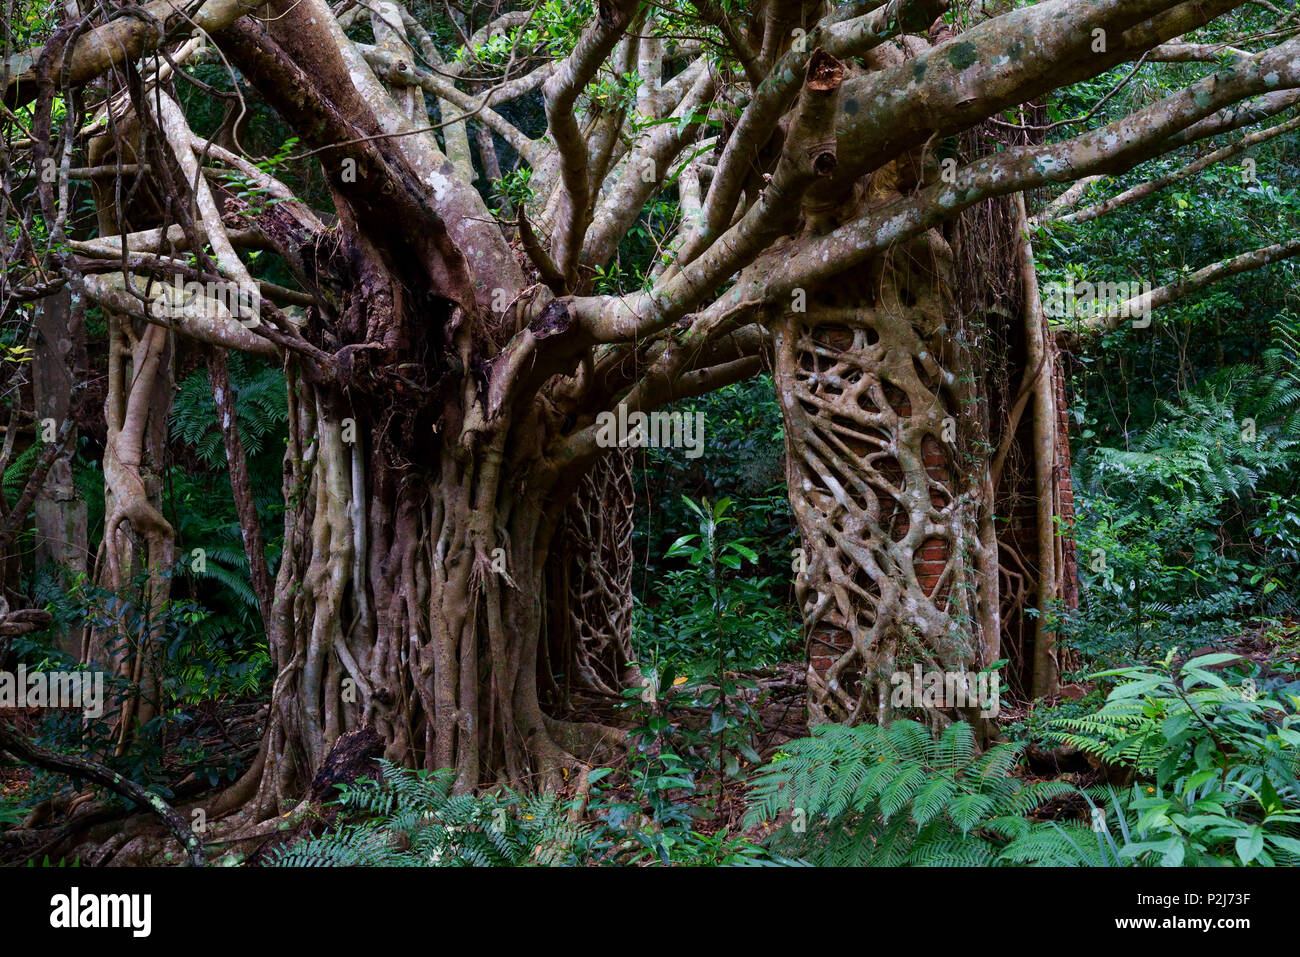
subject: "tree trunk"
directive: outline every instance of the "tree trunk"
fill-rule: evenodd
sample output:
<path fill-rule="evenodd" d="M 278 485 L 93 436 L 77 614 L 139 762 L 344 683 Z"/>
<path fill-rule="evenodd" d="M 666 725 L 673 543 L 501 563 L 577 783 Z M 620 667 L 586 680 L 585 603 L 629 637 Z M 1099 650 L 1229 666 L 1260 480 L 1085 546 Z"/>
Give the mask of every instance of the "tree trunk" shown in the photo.
<path fill-rule="evenodd" d="M 161 497 L 167 450 L 167 423 L 172 401 L 173 337 L 168 329 L 105 309 L 107 324 L 106 438 L 103 459 L 105 510 L 103 536 L 95 565 L 94 582 L 119 598 L 109 625 L 88 627 L 82 645 L 82 660 L 124 680 L 130 686 L 114 719 L 117 752 L 122 753 L 138 727 L 153 719 L 161 706 L 161 620 L 169 593 L 175 546 L 175 531 L 163 515 Z M 153 190 L 135 191 L 132 203 L 118 210 L 112 189 L 95 184 L 100 235 L 107 236 L 163 221 Z M 113 133 L 92 139 L 89 151 L 91 162 L 136 161 L 148 146 L 149 134 L 132 115 L 119 123 Z"/>
<path fill-rule="evenodd" d="M 411 400 L 377 419 L 348 404 L 337 390 L 294 376 L 290 406 L 291 440 L 286 457 L 285 501 L 290 502 L 270 633 L 277 672 L 263 759 L 259 762 L 255 819 L 282 812 L 304 788 L 339 735 L 367 725 L 379 732 L 388 758 L 414 767 L 455 769 L 459 791 L 496 781 L 527 789 L 562 782 L 615 743 L 617 736 L 598 726 L 554 721 L 541 710 L 538 681 L 544 617 L 545 569 L 566 493 L 537 456 L 539 442 L 516 440 L 506 456 L 506 422 L 493 425 L 472 449 L 443 438 L 460 434 L 440 427 Z"/>
<path fill-rule="evenodd" d="M 811 722 L 890 720 L 892 676 L 919 661 L 927 671 L 958 672 L 988 664 L 997 640 L 996 556 L 983 533 L 988 518 L 988 445 L 971 369 L 971 330 L 955 319 L 952 249 L 938 232 L 931 232 L 875 261 L 854 283 L 810 303 L 807 314 L 789 313 L 775 330 L 776 385 L 786 424 L 789 494 L 805 552 L 796 588 L 810 642 L 809 705 Z"/>
<path fill-rule="evenodd" d="M 1061 601 L 1072 601 L 1073 555 L 1058 526 L 1058 517 L 1069 518 L 1069 470 L 1057 352 L 1037 303 L 1032 261 L 1014 200 L 1002 199 L 975 206 L 943 233 L 935 230 L 877 259 L 851 281 L 841 276 L 833 294 L 809 294 L 807 313 L 787 313 L 776 326 L 776 386 L 786 423 L 789 494 L 804 548 L 796 591 L 803 608 L 808 646 L 810 722 L 886 720 L 898 715 L 890 692 L 920 665 L 923 673 L 974 673 L 1006 656 L 1011 691 L 1036 696 L 1055 694 L 1058 670 L 1054 631 Z M 901 163 L 871 180 L 869 202 L 896 193 L 912 169 Z M 946 703 L 931 718 L 983 720 L 988 709 Z"/>
<path fill-rule="evenodd" d="M 133 319 L 110 314 L 108 386 L 105 404 L 107 435 L 103 464 L 105 483 L 105 527 L 96 583 L 121 598 L 113 624 L 92 629 L 84 658 L 128 681 L 131 691 L 124 699 L 116 720 L 119 751 L 124 748 L 138 726 L 149 722 L 161 708 L 161 652 L 162 620 L 174 558 L 175 532 L 161 511 L 162 478 L 166 452 L 166 422 L 171 403 L 171 334 L 159 325 L 135 329 Z"/>
<path fill-rule="evenodd" d="M 38 304 L 36 315 L 40 345 L 33 363 L 32 381 L 38 432 L 44 431 L 47 424 L 57 429 L 66 417 L 76 415 L 70 400 L 75 382 L 84 381 L 86 374 L 84 327 L 74 328 L 74 318 L 81 314 L 72 309 L 71 291 L 63 290 Z M 86 574 L 88 541 L 87 506 L 73 482 L 72 464 L 77 445 L 75 427 L 73 436 L 60 451 L 37 495 L 35 503 L 36 563 L 52 562 L 73 577 Z M 75 656 L 81 651 L 79 637 L 63 632 L 57 639 L 60 649 Z"/>

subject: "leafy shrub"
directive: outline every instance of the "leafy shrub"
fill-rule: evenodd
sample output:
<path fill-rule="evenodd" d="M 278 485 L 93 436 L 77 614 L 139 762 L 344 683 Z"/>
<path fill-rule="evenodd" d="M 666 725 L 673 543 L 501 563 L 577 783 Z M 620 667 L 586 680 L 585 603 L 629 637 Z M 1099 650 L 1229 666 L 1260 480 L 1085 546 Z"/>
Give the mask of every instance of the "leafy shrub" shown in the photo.
<path fill-rule="evenodd" d="M 1230 654 L 1202 655 L 1175 669 L 1172 652 L 1160 665 L 1125 668 L 1104 674 L 1122 679 L 1095 714 L 1057 719 L 1052 737 L 1107 762 L 1131 769 L 1139 779 L 1125 794 L 1107 789 L 1102 807 L 1094 803 L 1091 826 L 1054 825 L 1055 833 L 1028 834 L 1006 853 L 1009 860 L 1055 864 L 1122 865 L 1159 863 L 1164 865 L 1295 864 L 1300 861 L 1300 685 L 1276 677 L 1267 681 L 1222 674 L 1213 669 L 1236 659 Z"/>
<path fill-rule="evenodd" d="M 724 826 L 712 834 L 703 831 L 699 823 L 708 813 L 692 800 L 697 793 L 696 764 L 675 751 L 675 731 L 651 718 L 652 726 L 660 729 L 647 734 L 644 725 L 633 733 L 635 752 L 625 771 L 632 793 L 593 785 L 588 807 L 601 842 L 601 852 L 591 862 L 625 865 L 652 864 L 687 866 L 721 866 L 770 863 L 774 860 L 761 848 Z M 611 769 L 597 769 L 589 775 L 594 782 L 603 779 Z"/>
<path fill-rule="evenodd" d="M 141 572 L 119 592 L 94 585 L 83 575 L 66 586 L 51 568 L 34 577 L 36 597 L 53 616 L 52 624 L 42 631 L 14 639 L 12 648 L 30 670 L 67 670 L 81 667 L 75 659 L 54 647 L 53 635 L 92 627 L 110 636 L 110 644 L 121 642 L 137 648 L 154 642 L 161 654 L 161 700 L 155 702 L 158 714 L 136 729 L 126 750 L 117 754 L 105 745 L 114 738 L 113 722 L 122 699 L 140 691 L 126 677 L 104 674 L 105 709 L 103 715 L 85 720 L 77 709 L 51 709 L 43 717 L 35 737 L 43 746 L 79 754 L 91 751 L 102 762 L 127 777 L 169 796 L 167 782 L 190 772 L 214 785 L 223 779 L 233 779 L 241 769 L 236 755 L 227 750 L 208 750 L 188 731 L 194 719 L 187 706 L 206 701 L 253 694 L 264 686 L 272 670 L 265 644 L 248 647 L 210 632 L 211 616 L 204 606 L 182 598 L 168 600 L 156 611 L 140 600 L 147 587 L 148 570 Z M 39 772 L 28 790 L 49 797 L 67 784 L 64 776 Z M 174 578 L 180 571 L 174 567 L 165 574 Z"/>
<path fill-rule="evenodd" d="M 784 582 L 774 576 L 736 576 L 744 563 L 755 564 L 761 559 L 750 538 L 718 538 L 721 528 L 741 525 L 727 497 L 712 503 L 704 498 L 699 504 L 682 495 L 682 500 L 697 523 L 698 531 L 677 537 L 664 557 L 685 560 L 686 566 L 665 572 L 662 581 L 663 596 L 657 603 L 637 602 L 633 640 L 639 658 L 654 664 L 673 663 L 680 670 L 708 660 L 715 670 L 755 668 L 788 659 L 799 634 L 790 609 L 771 598 Z"/>
<path fill-rule="evenodd" d="M 706 455 L 690 460 L 674 449 L 652 448 L 637 450 L 634 477 L 637 490 L 634 542 L 639 563 L 644 563 L 644 571 L 638 570 L 636 587 L 643 598 L 650 598 L 649 586 L 658 586 L 664 571 L 681 565 L 666 558 L 666 553 L 681 529 L 694 524 L 694 517 L 684 504 L 683 495 L 697 501 L 706 497 L 715 502 L 726 497 L 737 503 L 734 512 L 736 538 L 758 544 L 758 571 L 763 575 L 774 574 L 790 582 L 791 550 L 794 546 L 793 518 L 784 486 L 784 437 L 783 422 L 770 375 L 762 375 L 671 407 L 686 414 L 703 413 Z"/>
<path fill-rule="evenodd" d="M 752 781 L 747 825 L 782 819 L 767 845 L 774 853 L 819 864 L 884 866 L 924 864 L 1094 866 L 1173 865 L 1296 865 L 1300 860 L 1300 685 L 1287 675 L 1241 677 L 1217 670 L 1237 658 L 1227 654 L 1203 655 L 1175 667 L 1172 652 L 1158 665 L 1120 669 L 1093 677 L 1121 679 L 1098 710 L 1050 720 L 1045 736 L 1056 743 L 1074 747 L 1135 776 L 1131 788 L 1080 791 L 1067 782 L 1027 782 L 1013 773 L 1023 744 L 1000 744 L 977 756 L 970 726 L 954 723 L 936 740 L 924 726 L 909 721 L 853 728 L 831 725 L 816 728 L 812 737 L 794 741 Z M 1083 821 L 1034 820 L 1047 802 L 1082 798 L 1091 812 Z"/>
<path fill-rule="evenodd" d="M 1292 612 L 1300 578 L 1300 511 L 1290 486 L 1300 459 L 1300 365 L 1289 342 L 1300 333 L 1299 322 L 1283 315 L 1275 323 L 1275 348 L 1265 352 L 1261 368 L 1240 365 L 1222 369 L 1174 401 L 1156 401 L 1156 422 L 1130 436 L 1127 447 L 1081 449 L 1076 459 L 1075 484 L 1079 497 L 1077 536 L 1086 602 L 1074 622 L 1077 646 L 1088 656 L 1120 662 L 1179 641 L 1204 642 L 1237 630 L 1250 611 L 1277 614 Z"/>

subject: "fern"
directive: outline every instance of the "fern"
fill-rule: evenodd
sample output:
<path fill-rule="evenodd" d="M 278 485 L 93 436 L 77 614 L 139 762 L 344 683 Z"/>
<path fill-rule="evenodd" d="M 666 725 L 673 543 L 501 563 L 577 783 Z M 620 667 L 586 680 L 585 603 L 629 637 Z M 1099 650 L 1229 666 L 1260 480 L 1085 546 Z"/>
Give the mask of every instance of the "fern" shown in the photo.
<path fill-rule="evenodd" d="M 8 506 L 12 506 L 26 484 L 44 447 L 44 443 L 36 442 L 14 456 L 0 479 L 0 483 Z"/>
<path fill-rule="evenodd" d="M 1222 368 L 1174 401 L 1156 402 L 1157 422 L 1131 438 L 1129 449 L 1097 448 L 1091 467 L 1083 470 L 1091 492 L 1117 478 L 1144 495 L 1176 490 L 1190 500 L 1215 503 L 1228 498 L 1242 499 L 1253 491 L 1264 476 L 1284 472 L 1300 463 L 1300 317 L 1282 312 L 1273 319 L 1273 344 L 1263 352 L 1260 366 L 1236 365 Z M 1248 439 L 1252 425 L 1257 437 Z"/>
<path fill-rule="evenodd" d="M 1172 653 L 1159 665 L 1121 669 L 1108 674 L 1121 679 L 1097 713 L 1057 719 L 1049 724 L 1047 739 L 1072 746 L 1112 764 L 1130 768 L 1138 780 L 1128 794 L 1085 795 L 1094 810 L 1093 828 L 1062 824 L 1052 833 L 1031 832 L 1021 836 L 1005 852 L 1008 861 L 1091 865 L 1243 863 L 1294 864 L 1300 851 L 1300 699 L 1295 684 L 1259 689 L 1254 681 L 1211 670 L 1235 657 L 1224 654 L 1199 656 L 1174 669 Z"/>
<path fill-rule="evenodd" d="M 259 364 L 239 354 L 232 354 L 229 369 L 232 388 L 234 392 L 237 423 L 247 456 L 255 457 L 269 447 L 269 440 L 285 429 L 287 410 L 284 378 L 280 370 L 268 364 Z M 183 379 L 173 400 L 170 424 L 172 437 L 190 447 L 205 465 L 214 469 L 222 469 L 226 466 L 224 446 L 207 372 L 200 370 Z"/>
<path fill-rule="evenodd" d="M 781 756 L 754 778 L 749 793 L 748 827 L 788 815 L 788 820 L 772 835 L 771 844 L 783 856 L 800 857 L 818 865 L 923 866 L 986 866 L 997 863 L 1002 846 L 1031 825 L 1024 818 L 1050 801 L 1076 793 L 1074 786 L 1059 782 L 1026 782 L 1012 775 L 1022 745 L 1000 744 L 979 755 L 971 727 L 962 721 L 949 726 L 936 741 L 925 725 L 903 720 L 884 726 L 818 726 L 811 737 L 790 742 Z"/>
<path fill-rule="evenodd" d="M 341 788 L 337 802 L 344 820 L 319 837 L 305 839 L 271 854 L 273 866 L 509 866 L 583 864 L 592 836 L 586 825 L 569 821 L 566 809 L 556 794 L 520 795 L 508 789 L 486 795 L 452 794 L 455 772 L 405 769 L 381 759 L 382 782 L 364 780 Z"/>
<path fill-rule="evenodd" d="M 1153 777 L 1158 786 L 1207 769 L 1213 772 L 1201 782 L 1202 786 L 1215 779 L 1220 786 L 1256 792 L 1266 783 L 1277 796 L 1300 807 L 1300 700 L 1293 687 L 1270 698 L 1260 693 L 1252 679 L 1228 679 L 1207 669 L 1234 657 L 1228 654 L 1199 656 L 1174 669 L 1172 651 L 1162 664 L 1129 668 L 1101 674 L 1122 679 L 1099 709 L 1090 715 L 1058 718 L 1049 724 L 1046 737 L 1094 756 L 1106 762 L 1131 768 L 1139 777 Z"/>

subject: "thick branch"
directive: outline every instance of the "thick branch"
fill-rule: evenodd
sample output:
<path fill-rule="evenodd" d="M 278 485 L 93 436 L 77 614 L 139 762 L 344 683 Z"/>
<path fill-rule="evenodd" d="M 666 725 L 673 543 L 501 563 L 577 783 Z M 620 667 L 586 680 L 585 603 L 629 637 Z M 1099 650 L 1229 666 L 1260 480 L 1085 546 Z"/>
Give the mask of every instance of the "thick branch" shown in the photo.
<path fill-rule="evenodd" d="M 992 115 L 1064 85 L 1102 74 L 1118 64 L 1137 58 L 1149 48 L 1203 24 L 1240 4 L 1240 0 L 1047 0 L 988 20 L 900 65 L 847 81 L 842 95 L 846 110 L 840 135 L 841 168 L 837 180 L 846 183 L 934 137 L 968 128 Z M 1095 30 L 1102 30 L 1106 39 L 1105 52 L 1094 52 Z"/>
<path fill-rule="evenodd" d="M 1176 135 L 1227 104 L 1276 88 L 1300 86 L 1300 41 L 1294 41 L 1233 65 L 1125 118 L 1067 141 L 1042 146 L 1013 149 L 985 158 L 959 170 L 954 183 L 937 183 L 873 211 L 870 217 L 801 243 L 798 255 L 787 254 L 762 284 L 761 294 L 767 297 L 782 296 L 801 283 L 818 282 L 864 260 L 895 243 L 943 221 L 983 199 L 1018 192 L 1050 182 L 1068 181 L 1093 174 L 1122 172 L 1180 143 Z"/>
<path fill-rule="evenodd" d="M 631 18 L 636 5 L 628 0 L 602 0 L 598 5 L 598 16 L 584 31 L 568 58 L 544 84 L 546 110 L 551 135 L 561 158 L 561 173 L 563 194 L 552 254 L 561 272 L 571 284 L 576 280 L 576 264 L 591 213 L 592 193 L 589 177 L 587 149 L 574 110 L 578 96 L 591 81 L 622 35 Z"/>
<path fill-rule="evenodd" d="M 66 52 L 56 58 L 53 67 L 53 75 L 61 78 L 66 70 L 69 86 L 80 86 L 97 76 L 128 61 L 134 60 L 155 48 L 160 38 L 159 27 L 168 32 L 192 21 L 197 30 L 209 32 L 221 29 L 264 4 L 264 0 L 208 0 L 196 12 L 187 15 L 183 12 L 186 4 L 169 0 L 157 0 L 142 6 L 136 14 L 118 16 L 107 23 L 86 32 L 75 42 L 70 53 Z M 25 105 L 33 100 L 38 92 L 35 66 L 40 57 L 41 47 L 8 57 L 4 65 L 3 103 L 12 108 Z"/>
<path fill-rule="evenodd" d="M 443 125 L 476 118 L 497 133 L 532 166 L 539 166 L 548 147 L 544 144 L 536 142 L 490 107 L 492 103 L 503 102 L 510 97 L 498 94 L 499 87 L 474 96 L 462 92 L 450 82 L 426 70 L 421 69 L 385 51 L 366 48 L 363 53 L 368 63 L 386 80 L 412 83 L 462 111 L 459 115 L 443 116 Z M 529 77 L 538 86 L 549 72 L 549 67 L 533 72 Z"/>

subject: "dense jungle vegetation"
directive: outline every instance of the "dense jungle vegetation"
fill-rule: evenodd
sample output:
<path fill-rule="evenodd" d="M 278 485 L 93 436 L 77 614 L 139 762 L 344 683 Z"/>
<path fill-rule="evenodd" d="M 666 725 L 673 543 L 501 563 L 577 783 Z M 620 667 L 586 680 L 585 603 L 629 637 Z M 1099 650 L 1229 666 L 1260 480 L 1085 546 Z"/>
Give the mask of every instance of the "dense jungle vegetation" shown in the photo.
<path fill-rule="evenodd" d="M 6 864 L 455 865 L 1260 866 L 1300 864 L 1300 11 L 1293 2 L 712 0 L 170 2 L 5 2 L 0 387 L 3 402 L 0 672 L 102 674 L 101 712 L 0 695 L 0 861 Z M 619 409 L 702 423 L 700 438 L 607 447 L 598 431 Z M 1099 284 L 1153 289 L 1149 313 L 1101 311 L 1053 314 L 1055 292 Z M 224 281 L 255 290 L 260 324 L 212 292 Z M 78 44 L 111 27 L 118 54 Z M 180 303 L 173 277 L 208 290 Z"/>

